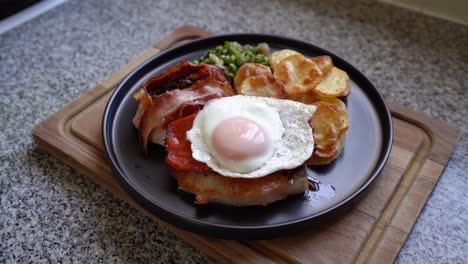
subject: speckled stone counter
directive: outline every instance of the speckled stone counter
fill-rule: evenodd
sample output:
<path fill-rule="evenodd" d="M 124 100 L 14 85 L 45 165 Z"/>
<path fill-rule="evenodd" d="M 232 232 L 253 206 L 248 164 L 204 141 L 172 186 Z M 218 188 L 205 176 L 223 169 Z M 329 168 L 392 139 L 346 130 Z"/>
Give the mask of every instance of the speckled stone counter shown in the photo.
<path fill-rule="evenodd" d="M 0 263 L 95 263 L 99 262 L 112 263 L 202 263 L 206 261 L 199 252 L 107 192 L 92 183 L 57 159 L 35 148 L 31 135 L 32 127 L 130 60 L 134 56 L 167 33 L 184 24 L 197 25 L 215 33 L 256 32 L 278 34 L 305 40 L 335 52 L 352 63 L 371 79 L 387 99 L 399 102 L 413 109 L 453 123 L 462 129 L 464 134 L 453 156 L 397 259 L 397 263 L 468 263 L 468 175 L 468 137 L 468 28 L 371 1 L 293 1 L 283 0 L 255 1 L 124 1 L 99 1 L 86 0 L 68 2 L 34 20 L 0 36 L 0 236 Z"/>

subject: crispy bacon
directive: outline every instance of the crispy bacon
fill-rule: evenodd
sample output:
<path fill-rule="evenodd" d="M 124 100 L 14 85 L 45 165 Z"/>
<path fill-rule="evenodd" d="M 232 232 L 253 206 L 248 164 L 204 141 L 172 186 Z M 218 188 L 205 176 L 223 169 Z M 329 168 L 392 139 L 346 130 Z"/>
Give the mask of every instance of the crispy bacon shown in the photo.
<path fill-rule="evenodd" d="M 187 61 L 183 61 L 169 68 L 160 74 L 149 79 L 140 88 L 131 94 L 139 104 L 138 110 L 133 120 L 134 125 L 139 129 L 139 134 L 140 146 L 144 154 L 147 155 L 147 144 L 149 139 L 154 142 L 163 145 L 165 138 L 167 125 L 171 122 L 182 117 L 198 112 L 206 102 L 212 99 L 217 98 L 234 95 L 235 93 L 221 69 L 212 65 L 194 65 Z"/>

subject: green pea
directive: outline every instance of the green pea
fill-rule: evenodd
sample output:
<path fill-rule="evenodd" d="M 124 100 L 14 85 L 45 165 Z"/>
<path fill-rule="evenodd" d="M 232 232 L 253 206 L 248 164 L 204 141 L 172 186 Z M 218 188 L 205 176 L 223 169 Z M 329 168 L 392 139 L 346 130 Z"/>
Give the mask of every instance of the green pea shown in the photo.
<path fill-rule="evenodd" d="M 237 49 L 235 50 L 240 50 L 242 47 L 239 43 L 235 42 L 227 42 L 226 45 L 228 48 Z"/>
<path fill-rule="evenodd" d="M 231 72 L 227 72 L 226 75 L 226 77 L 232 80 L 233 78 L 234 80 L 234 74 Z"/>
<path fill-rule="evenodd" d="M 237 57 L 238 56 L 242 55 L 241 54 L 239 51 L 234 48 L 230 47 L 229 49 L 230 53 L 231 54 Z"/>
<path fill-rule="evenodd" d="M 245 55 L 250 59 L 252 59 L 254 57 L 254 53 L 253 55 L 252 51 L 249 50 L 245 52 Z"/>
<path fill-rule="evenodd" d="M 243 58 L 239 57 L 240 58 L 236 58 L 236 63 L 238 67 L 239 67 L 246 63 L 246 62 Z"/>
<path fill-rule="evenodd" d="M 225 62 L 226 62 L 226 61 L 228 57 L 229 56 L 227 56 L 223 54 L 218 57 Z"/>
<path fill-rule="evenodd" d="M 204 53 L 204 57 L 207 58 L 208 58 L 211 53 L 214 53 L 213 50 L 208 50 Z"/>
<path fill-rule="evenodd" d="M 234 73 L 237 72 L 237 68 L 238 69 L 236 65 L 232 63 L 231 62 L 228 66 L 230 71 Z"/>
<path fill-rule="evenodd" d="M 262 56 L 261 58 L 262 62 L 268 62 L 269 60 L 267 56 Z"/>
<path fill-rule="evenodd" d="M 233 42 L 226 41 L 225 43 L 225 47 L 229 49 L 234 48 Z"/>
<path fill-rule="evenodd" d="M 254 62 L 259 63 L 261 63 L 263 60 L 262 56 L 256 55 L 254 59 Z"/>
<path fill-rule="evenodd" d="M 233 51 L 233 56 L 231 58 L 233 62 L 234 63 L 238 64 L 238 65 L 242 63 L 244 60 L 243 61 L 241 53 L 236 50 L 235 51 L 234 53 Z"/>
<path fill-rule="evenodd" d="M 210 63 L 215 64 L 216 64 L 217 60 L 216 61 L 217 57 L 216 55 L 211 55 L 209 59 Z"/>
<path fill-rule="evenodd" d="M 223 45 L 219 45 L 212 49 L 206 51 L 203 56 L 197 59 L 193 60 L 193 64 L 202 64 L 200 63 L 214 64 L 218 65 L 222 67 L 226 77 L 232 80 L 240 67 L 244 64 L 248 62 L 254 62 L 269 66 L 269 57 L 261 53 L 260 45 L 254 46 L 248 44 L 246 45 L 240 45 L 239 43 L 232 41 L 225 41 Z"/>
<path fill-rule="evenodd" d="M 231 61 L 229 57 L 230 56 L 223 56 L 225 57 L 221 58 L 224 62 L 225 65 L 229 65 L 227 64 L 231 63 Z"/>

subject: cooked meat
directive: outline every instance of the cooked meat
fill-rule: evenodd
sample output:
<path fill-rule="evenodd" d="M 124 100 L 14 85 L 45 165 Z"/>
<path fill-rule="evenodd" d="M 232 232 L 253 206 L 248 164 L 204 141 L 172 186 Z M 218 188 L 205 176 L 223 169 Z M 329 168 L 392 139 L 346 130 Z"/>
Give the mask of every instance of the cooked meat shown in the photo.
<path fill-rule="evenodd" d="M 196 203 L 203 204 L 211 202 L 240 206 L 255 205 L 265 205 L 285 198 L 290 195 L 294 194 L 303 193 L 308 187 L 307 173 L 304 166 L 294 170 L 278 172 L 263 177 L 250 179 L 226 177 L 219 174 L 213 171 L 205 164 L 193 159 L 190 145 L 191 143 L 186 138 L 186 132 L 192 128 L 193 123 L 196 113 L 177 120 L 169 124 L 167 135 L 167 147 L 168 155 L 166 160 L 172 174 L 178 181 L 180 189 L 190 192 L 196 195 Z"/>
<path fill-rule="evenodd" d="M 178 64 L 171 67 L 162 73 L 149 79 L 139 88 L 132 95 L 139 104 L 138 110 L 133 120 L 134 125 L 139 129 L 140 145 L 142 150 L 146 155 L 148 139 L 157 144 L 164 145 L 165 133 L 168 124 L 177 119 L 198 112 L 206 102 L 212 99 L 236 94 L 220 69 L 211 65 L 193 65 L 187 61 L 183 61 Z"/>
<path fill-rule="evenodd" d="M 181 171 L 170 168 L 171 174 L 177 179 L 180 189 L 195 194 L 197 204 L 216 203 L 238 206 L 265 205 L 285 198 L 290 195 L 304 193 L 308 188 L 307 172 L 304 165 L 299 168 L 292 170 L 274 173 L 263 177 L 250 179 L 226 177 L 212 171 L 195 172 L 185 171 Z"/>

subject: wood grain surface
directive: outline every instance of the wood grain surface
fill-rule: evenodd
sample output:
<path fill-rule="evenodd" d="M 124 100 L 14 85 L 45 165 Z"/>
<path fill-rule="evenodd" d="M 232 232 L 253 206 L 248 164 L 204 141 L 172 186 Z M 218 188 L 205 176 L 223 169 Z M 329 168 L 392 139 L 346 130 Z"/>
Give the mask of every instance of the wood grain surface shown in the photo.
<path fill-rule="evenodd" d="M 395 103 L 389 103 L 393 118 L 394 132 L 394 142 L 390 157 L 382 173 L 368 190 L 355 201 L 349 209 L 323 223 L 313 226 L 307 231 L 295 236 L 261 241 L 231 241 L 209 238 L 182 230 L 162 221 L 139 206 L 120 186 L 106 163 L 102 141 L 101 129 L 102 115 L 106 104 L 112 91 L 125 76 L 138 65 L 161 50 L 194 38 L 210 36 L 209 32 L 190 26 L 185 26 L 178 29 L 142 53 L 126 65 L 65 107 L 34 127 L 33 134 L 37 146 L 55 155 L 90 179 L 113 193 L 162 225 L 168 228 L 179 237 L 198 248 L 216 262 L 257 263 L 343 263 L 388 263 L 394 260 L 410 231 L 449 159 L 460 136 L 459 129 L 403 107 Z"/>

